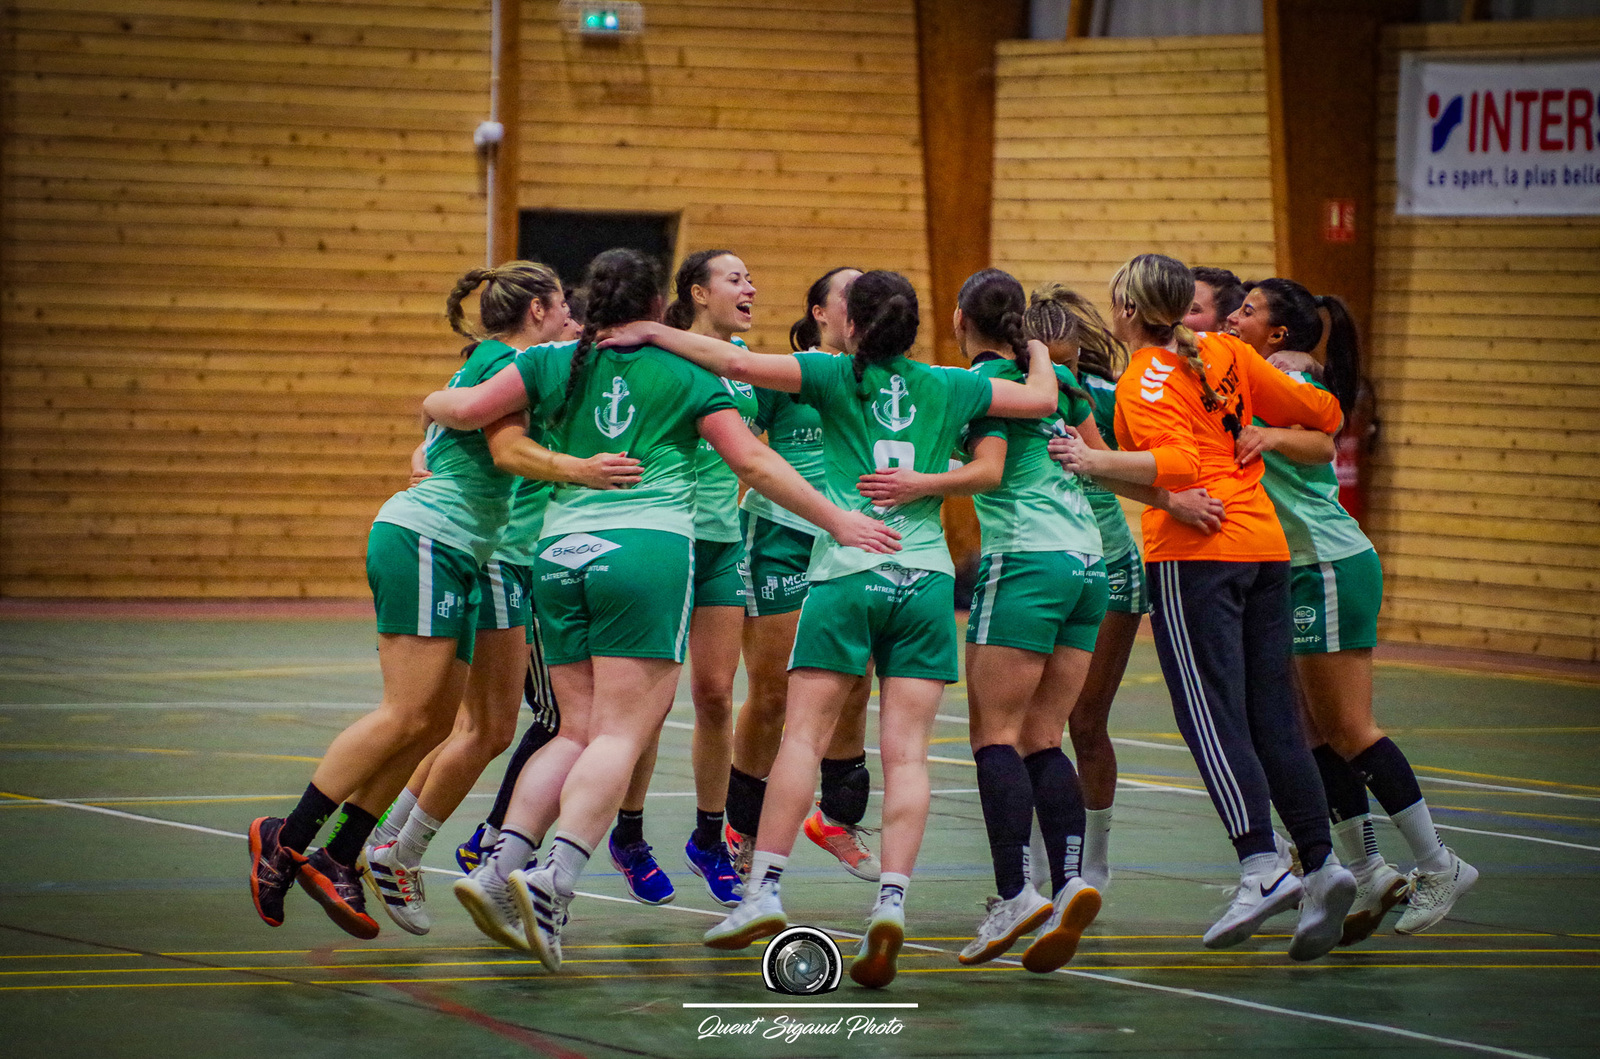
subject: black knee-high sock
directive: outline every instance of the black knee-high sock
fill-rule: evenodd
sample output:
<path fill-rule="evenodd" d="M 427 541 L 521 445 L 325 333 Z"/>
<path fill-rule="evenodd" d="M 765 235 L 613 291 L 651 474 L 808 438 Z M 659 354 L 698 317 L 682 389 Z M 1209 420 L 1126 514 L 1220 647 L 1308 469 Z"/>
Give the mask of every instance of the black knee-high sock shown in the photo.
<path fill-rule="evenodd" d="M 502 828 L 513 796 L 517 781 L 526 763 L 537 751 L 554 738 L 555 733 L 536 722 L 525 731 L 508 764 L 494 802 L 486 819 L 487 823 L 498 830 Z"/>
<path fill-rule="evenodd" d="M 867 808 L 871 779 L 866 764 L 865 753 L 852 758 L 842 759 L 824 758 L 821 763 L 821 790 L 820 807 L 823 813 L 835 822 L 852 826 L 858 825 L 864 817 Z"/>
<path fill-rule="evenodd" d="M 632 811 L 624 809 L 619 811 L 612 833 L 612 841 L 620 849 L 643 841 L 643 811 Z"/>
<path fill-rule="evenodd" d="M 1023 851 L 1028 842 L 1034 801 L 1029 772 L 1015 747 L 1003 744 L 990 744 L 974 752 L 982 809 L 989 841 L 999 896 L 1004 899 L 1016 897 L 1026 883 Z"/>
<path fill-rule="evenodd" d="M 377 825 L 377 816 L 350 802 L 346 802 L 341 809 L 341 819 L 324 846 L 326 852 L 334 861 L 347 867 L 353 867 L 367 839 Z"/>
<path fill-rule="evenodd" d="M 712 850 L 722 839 L 724 816 L 723 812 L 708 812 L 697 807 L 696 816 L 696 827 L 692 834 L 692 840 L 697 848 L 703 851 Z"/>
<path fill-rule="evenodd" d="M 326 821 L 339 806 L 313 784 L 309 784 L 296 807 L 289 815 L 279 833 L 279 844 L 298 853 L 303 853 Z"/>
<path fill-rule="evenodd" d="M 1360 775 L 1325 742 L 1312 750 L 1326 792 L 1331 820 L 1337 822 L 1356 818 L 1369 812 L 1367 792 Z"/>
<path fill-rule="evenodd" d="M 1350 766 L 1359 775 L 1388 814 L 1392 816 L 1415 804 L 1423 798 L 1413 770 L 1404 754 L 1388 737 L 1384 737 L 1351 759 Z"/>
<path fill-rule="evenodd" d="M 1041 833 L 1050 863 L 1052 893 L 1058 892 L 1073 877 L 1080 873 L 1082 844 L 1086 821 L 1086 811 L 1080 784 L 1072 762 L 1059 747 L 1051 747 L 1029 755 L 1024 761 L 1031 783 L 1034 803 L 1039 818 Z"/>
<path fill-rule="evenodd" d="M 758 832 L 767 780 L 748 775 L 737 768 L 730 768 L 730 780 L 726 806 L 726 815 L 728 823 L 733 829 L 745 835 L 753 836 Z"/>

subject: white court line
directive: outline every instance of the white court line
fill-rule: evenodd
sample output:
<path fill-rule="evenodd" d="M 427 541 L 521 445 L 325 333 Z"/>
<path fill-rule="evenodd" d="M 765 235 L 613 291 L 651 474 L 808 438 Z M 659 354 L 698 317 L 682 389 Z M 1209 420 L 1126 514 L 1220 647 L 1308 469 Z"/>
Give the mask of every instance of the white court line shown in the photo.
<path fill-rule="evenodd" d="M 847 1009 L 916 1009 L 921 1006 L 917 1003 L 822 1003 L 799 1000 L 795 1003 L 681 1003 L 683 1009 L 792 1009 L 797 1007 Z"/>
<path fill-rule="evenodd" d="M 1560 799 L 1594 802 L 1600 802 L 1600 796 L 1587 796 L 1501 785 L 1456 780 L 1430 776 L 1417 775 L 1419 783 L 1429 783 L 1538 796 Z"/>

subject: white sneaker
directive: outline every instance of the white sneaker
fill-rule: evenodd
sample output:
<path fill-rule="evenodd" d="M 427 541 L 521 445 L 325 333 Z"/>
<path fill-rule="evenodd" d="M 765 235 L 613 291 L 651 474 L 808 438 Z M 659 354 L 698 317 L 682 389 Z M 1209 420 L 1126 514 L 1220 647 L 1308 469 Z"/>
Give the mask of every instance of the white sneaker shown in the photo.
<path fill-rule="evenodd" d="M 986 902 L 986 916 L 978 927 L 977 937 L 959 953 L 958 962 L 964 965 L 980 964 L 996 958 L 1010 949 L 1020 937 L 1032 932 L 1049 919 L 1052 912 L 1052 904 L 1041 896 L 1031 885 L 1024 885 L 1017 895 L 1010 899 L 1003 899 L 997 896 L 988 898 Z"/>
<path fill-rule="evenodd" d="M 515 869 L 509 876 L 509 888 L 518 908 L 528 946 L 539 958 L 542 965 L 551 972 L 559 970 L 562 960 L 561 933 L 568 919 L 568 907 L 574 895 L 559 893 L 554 884 L 553 869 L 545 868 L 530 873 Z"/>
<path fill-rule="evenodd" d="M 396 843 L 391 842 L 366 850 L 366 872 L 371 886 L 379 898 L 383 909 L 396 924 L 413 935 L 427 935 L 432 925 L 426 908 L 422 873 L 419 868 L 410 868 L 400 862 Z"/>
<path fill-rule="evenodd" d="M 1289 958 L 1299 961 L 1313 960 L 1325 955 L 1334 948 L 1341 938 L 1345 919 L 1356 897 L 1357 887 L 1355 877 L 1330 854 L 1323 866 L 1304 877 L 1300 917 L 1288 950 Z"/>
<path fill-rule="evenodd" d="M 858 984 L 868 988 L 882 988 L 888 985 L 896 975 L 896 960 L 904 939 L 904 905 L 898 900 L 876 903 L 856 956 L 850 968 L 850 977 Z"/>
<path fill-rule="evenodd" d="M 1024 968 L 1035 973 L 1052 973 L 1070 961 L 1075 954 L 1082 933 L 1094 920 L 1101 908 L 1102 900 L 1100 893 L 1082 877 L 1074 877 L 1065 884 L 1052 903 L 1052 912 L 1038 936 L 1021 957 Z"/>
<path fill-rule="evenodd" d="M 1252 875 L 1242 878 L 1229 907 L 1204 935 L 1204 946 L 1213 949 L 1230 947 L 1246 940 L 1269 918 L 1294 907 L 1302 892 L 1302 882 L 1280 863 L 1278 875 L 1269 877 Z"/>
<path fill-rule="evenodd" d="M 1408 880 L 1393 866 L 1373 857 L 1378 863 L 1365 871 L 1352 866 L 1352 873 L 1358 882 L 1355 900 L 1345 919 L 1339 946 L 1350 946 L 1365 940 L 1377 929 L 1386 913 L 1405 897 L 1409 886 Z"/>
<path fill-rule="evenodd" d="M 520 951 L 530 951 L 524 930 L 520 913 L 509 886 L 495 872 L 479 870 L 453 884 L 452 891 L 469 914 L 480 931 L 493 940 Z"/>
<path fill-rule="evenodd" d="M 1432 872 L 1416 869 L 1410 874 L 1411 890 L 1408 907 L 1396 926 L 1397 933 L 1416 934 L 1436 926 L 1450 911 L 1457 900 L 1475 884 L 1479 875 L 1478 871 L 1447 847 L 1446 851 L 1450 857 L 1450 867 L 1441 872 Z"/>
<path fill-rule="evenodd" d="M 742 949 L 762 938 L 778 934 L 789 925 L 777 891 L 769 887 L 759 887 L 752 896 L 747 897 L 718 924 L 703 934 L 704 945 L 717 949 Z"/>

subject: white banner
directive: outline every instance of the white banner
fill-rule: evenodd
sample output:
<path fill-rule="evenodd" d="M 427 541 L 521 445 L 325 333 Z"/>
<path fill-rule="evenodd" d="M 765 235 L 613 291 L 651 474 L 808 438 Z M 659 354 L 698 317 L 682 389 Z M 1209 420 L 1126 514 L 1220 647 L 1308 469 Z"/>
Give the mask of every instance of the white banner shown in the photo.
<path fill-rule="evenodd" d="M 1463 216 L 1600 214 L 1600 56 L 1553 60 L 1475 59 L 1408 53 L 1402 57 L 1397 133 L 1397 214 Z"/>

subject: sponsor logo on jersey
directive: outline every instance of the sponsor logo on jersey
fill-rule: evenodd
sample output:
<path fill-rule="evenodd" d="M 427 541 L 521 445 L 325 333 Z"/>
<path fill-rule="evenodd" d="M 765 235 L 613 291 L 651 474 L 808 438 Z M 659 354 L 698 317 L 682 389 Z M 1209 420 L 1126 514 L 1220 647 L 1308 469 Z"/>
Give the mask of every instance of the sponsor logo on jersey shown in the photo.
<path fill-rule="evenodd" d="M 1301 633 L 1305 633 L 1316 621 L 1316 612 L 1314 608 L 1309 606 L 1299 606 L 1293 613 L 1293 620 L 1297 630 Z"/>
<path fill-rule="evenodd" d="M 1126 594 L 1128 587 L 1128 574 L 1126 570 L 1121 568 L 1107 572 L 1109 593 L 1115 596 L 1120 596 Z"/>
<path fill-rule="evenodd" d="M 597 429 L 608 438 L 616 438 L 628 429 L 635 417 L 636 409 L 630 402 L 625 403 L 630 395 L 630 391 L 626 383 L 619 375 L 613 378 L 610 390 L 602 395 L 602 403 L 595 408 L 594 415 Z"/>
<path fill-rule="evenodd" d="M 508 607 L 514 609 L 520 608 L 523 592 L 521 584 L 514 581 L 510 585 L 510 590 L 508 594 Z"/>
<path fill-rule="evenodd" d="M 1147 401 L 1153 403 L 1161 399 L 1164 394 L 1165 383 L 1177 365 L 1167 365 L 1152 356 L 1150 364 L 1141 375 L 1140 380 L 1141 396 Z"/>
<path fill-rule="evenodd" d="M 723 384 L 732 392 L 747 399 L 754 399 L 754 387 L 749 383 L 728 379 L 723 379 Z"/>
<path fill-rule="evenodd" d="M 447 591 L 442 598 L 436 605 L 435 610 L 438 617 L 443 618 L 451 618 L 456 606 L 462 600 L 455 593 Z"/>
<path fill-rule="evenodd" d="M 879 393 L 885 395 L 884 399 L 873 401 L 871 405 L 873 415 L 884 428 L 892 432 L 899 432 L 911 426 L 916 414 L 916 407 L 909 401 L 910 393 L 904 378 L 899 373 L 890 377 L 888 387 L 880 389 Z"/>
<path fill-rule="evenodd" d="M 549 545 L 538 557 L 572 570 L 577 570 L 603 555 L 620 547 L 617 543 L 585 533 L 577 533 L 567 535 Z"/>

